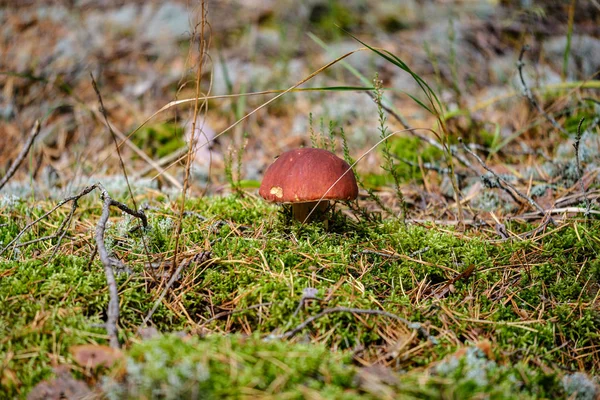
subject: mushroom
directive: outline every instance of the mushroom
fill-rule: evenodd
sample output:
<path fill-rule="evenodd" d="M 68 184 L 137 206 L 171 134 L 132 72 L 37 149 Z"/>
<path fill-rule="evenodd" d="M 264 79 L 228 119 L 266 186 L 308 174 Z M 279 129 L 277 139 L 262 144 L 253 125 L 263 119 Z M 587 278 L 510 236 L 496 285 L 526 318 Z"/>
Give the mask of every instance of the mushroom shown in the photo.
<path fill-rule="evenodd" d="M 321 214 L 328 208 L 329 200 L 354 200 L 358 194 L 358 188 L 354 174 L 350 166 L 346 162 L 327 150 L 312 148 L 302 148 L 284 152 L 267 168 L 258 193 L 266 200 L 271 202 L 291 204 L 293 217 L 300 222 L 306 222 L 312 219 L 311 211 L 316 207 L 317 214 Z"/>

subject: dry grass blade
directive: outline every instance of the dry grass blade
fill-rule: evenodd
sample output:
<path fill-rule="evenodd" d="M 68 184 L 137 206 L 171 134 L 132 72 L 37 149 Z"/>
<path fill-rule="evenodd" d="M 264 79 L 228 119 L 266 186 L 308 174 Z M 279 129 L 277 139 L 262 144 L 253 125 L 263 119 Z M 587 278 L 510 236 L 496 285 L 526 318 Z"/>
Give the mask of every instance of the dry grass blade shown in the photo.
<path fill-rule="evenodd" d="M 410 131 L 421 130 L 434 131 L 428 128 L 408 128 L 410 129 L 399 130 L 391 133 L 385 137 L 381 139 L 371 147 L 350 165 L 350 168 L 343 173 L 324 193 L 316 203 L 308 214 L 305 218 L 303 224 L 310 220 L 311 215 L 317 210 L 319 205 L 336 184 L 348 173 L 353 173 L 353 168 L 365 157 L 382 143 L 391 137 L 399 133 Z"/>
<path fill-rule="evenodd" d="M 203 73 L 203 68 L 205 64 L 205 60 L 208 56 L 207 52 L 210 41 L 206 36 L 207 20 L 207 5 L 205 0 L 201 1 L 200 22 L 199 24 L 200 28 L 199 35 L 195 30 L 190 39 L 192 44 L 198 34 L 198 47 L 197 64 L 195 84 L 196 100 L 194 103 L 192 128 L 189 148 L 186 157 L 184 184 L 182 190 L 180 208 L 175 230 L 174 251 L 172 260 L 171 271 L 177 270 L 178 257 L 180 237 L 182 233 L 182 223 L 185 210 L 185 203 L 190 181 L 190 173 L 195 152 L 195 144 L 196 126 L 199 114 L 202 109 L 205 113 L 209 104 L 204 100 L 201 104 L 199 100 L 201 91 L 201 80 Z"/>
<path fill-rule="evenodd" d="M 120 137 L 121 141 L 120 146 L 124 143 L 129 143 L 130 138 L 150 121 L 158 115 L 168 110 L 173 107 L 192 102 L 205 101 L 212 99 L 217 99 L 236 98 L 242 96 L 264 95 L 265 94 L 278 93 L 275 97 L 265 102 L 217 134 L 209 141 L 200 145 L 197 149 L 204 147 L 236 126 L 259 111 L 289 92 L 297 91 L 309 91 L 327 89 L 332 88 L 311 88 L 299 89 L 298 87 L 307 82 L 325 70 L 339 62 L 357 52 L 368 50 L 365 48 L 360 48 L 349 52 L 341 56 L 321 67 L 294 85 L 284 90 L 274 90 L 232 95 L 210 96 L 200 96 L 193 98 L 174 101 L 170 102 L 155 112 L 126 136 Z M 370 88 L 350 88 L 353 90 L 370 90 Z M 174 165 L 183 159 L 181 157 L 170 165 Z M 159 172 L 164 170 L 157 165 Z M 154 179 L 165 172 L 163 172 L 153 177 Z M 180 183 L 177 187 L 181 189 Z M 348 89 L 344 87 L 341 89 Z"/>

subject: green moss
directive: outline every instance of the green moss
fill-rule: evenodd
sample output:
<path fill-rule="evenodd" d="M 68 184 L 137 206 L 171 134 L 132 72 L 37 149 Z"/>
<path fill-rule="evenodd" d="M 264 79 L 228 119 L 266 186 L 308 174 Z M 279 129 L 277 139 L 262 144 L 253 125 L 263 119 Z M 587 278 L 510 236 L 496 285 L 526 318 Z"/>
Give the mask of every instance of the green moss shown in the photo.
<path fill-rule="evenodd" d="M 589 349 L 599 342 L 600 312 L 592 306 L 600 284 L 598 222 L 551 228 L 538 240 L 492 243 L 480 232 L 456 233 L 433 226 L 405 226 L 395 220 L 353 223 L 335 215 L 328 230 L 321 224 L 301 225 L 286 218 L 279 208 L 248 196 L 188 200 L 180 244 L 187 255 L 210 250 L 212 263 L 187 268 L 155 311 L 151 322 L 161 331 L 199 330 L 266 336 L 288 330 L 324 309 L 337 306 L 382 309 L 421 324 L 440 343 L 431 345 L 425 335 L 417 334 L 406 346 L 406 350 L 418 348 L 393 362 L 410 373 L 430 366 L 456 351 L 456 344 L 480 338 L 491 339 L 504 366 L 521 364 L 537 377 L 542 364 L 561 370 L 584 369 L 593 374 L 599 372 L 598 355 Z M 55 258 L 49 259 L 57 240 L 35 243 L 0 257 L 0 338 L 0 357 L 6 360 L 3 387 L 12 396 L 24 395 L 38 381 L 50 376 L 53 359 L 70 364 L 69 345 L 106 340 L 103 329 L 94 327 L 104 320 L 108 297 L 103 269 L 97 259 L 90 263 L 94 229 L 99 212 L 96 198 L 81 200 L 74 226 Z M 149 211 L 149 229 L 134 229 L 137 223 L 114 211 L 105 240 L 116 256 L 124 260 L 132 273 L 119 275 L 121 340 L 132 338 L 164 286 L 154 282 L 145 271 L 148 260 L 142 245 L 142 232 L 151 254 L 171 254 L 176 207 L 164 204 Z M 397 323 L 386 317 L 333 313 L 314 321 L 296 336 L 309 339 L 317 349 L 365 349 L 363 357 L 372 360 L 395 343 L 386 332 Z M 21 213 L 33 219 L 52 206 L 42 203 L 26 208 L 18 204 L 0 213 L 0 237 L 7 244 L 25 224 L 12 216 Z M 66 207 L 25 235 L 23 240 L 52 234 L 68 212 Z M 239 390 L 250 386 L 267 393 L 273 381 L 263 377 L 266 387 L 243 380 L 225 384 L 211 382 L 211 390 Z M 247 357 L 240 338 L 199 340 L 198 346 L 218 347 L 216 343 L 231 343 L 231 357 Z M 315 288 L 321 300 L 310 300 L 297 309 L 306 288 Z M 470 390 L 495 393 L 455 381 L 462 388 L 453 393 L 462 395 Z M 293 367 L 286 382 L 299 382 L 303 370 Z M 434 393 L 444 392 L 454 378 L 446 376 L 442 386 L 430 386 Z M 544 388 L 533 389 L 537 383 L 528 383 L 529 396 L 546 393 Z M 294 343 L 271 344 L 275 353 Z M 530 227 L 511 224 L 508 228 L 519 232 Z M 493 383 L 490 387 L 504 393 L 505 386 Z M 296 383 L 290 383 L 290 394 L 299 390 Z M 182 357 L 192 357 L 183 343 Z M 256 351 L 258 339 L 248 339 Z M 317 390 L 339 390 L 319 385 Z M 270 368 L 259 373 L 272 377 Z M 354 386 L 341 385 L 353 394 Z M 458 274 L 473 269 L 467 277 Z M 335 352 L 321 357 L 339 357 Z M 238 311 L 223 316 L 223 311 Z"/>
<path fill-rule="evenodd" d="M 357 398 L 353 385 L 354 368 L 351 364 L 348 355 L 332 353 L 325 346 L 294 344 L 275 340 L 266 341 L 256 337 L 231 336 L 227 337 L 213 335 L 202 339 L 194 338 L 182 339 L 176 336 L 164 336 L 134 345 L 129 352 L 125 367 L 127 373 L 125 381 L 109 380 L 104 385 L 109 397 L 115 399 L 149 397 L 174 398 L 187 398 L 196 392 L 202 398 L 237 398 L 244 396 L 277 394 L 283 398 L 302 398 L 306 390 L 316 391 L 331 398 Z"/>

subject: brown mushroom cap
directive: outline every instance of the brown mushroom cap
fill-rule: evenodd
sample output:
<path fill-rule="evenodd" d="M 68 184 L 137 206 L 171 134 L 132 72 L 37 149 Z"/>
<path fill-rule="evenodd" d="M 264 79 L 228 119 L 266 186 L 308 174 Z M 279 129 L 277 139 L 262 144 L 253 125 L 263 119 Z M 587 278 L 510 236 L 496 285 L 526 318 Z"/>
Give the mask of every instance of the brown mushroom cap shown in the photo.
<path fill-rule="evenodd" d="M 326 200 L 354 200 L 358 194 L 358 189 L 354 173 L 346 162 L 327 150 L 312 148 L 302 148 L 285 152 L 272 164 L 268 168 L 265 174 L 258 193 L 267 201 L 282 203 L 294 203 L 315 202 L 322 198 Z M 334 183 L 341 177 L 340 181 Z"/>

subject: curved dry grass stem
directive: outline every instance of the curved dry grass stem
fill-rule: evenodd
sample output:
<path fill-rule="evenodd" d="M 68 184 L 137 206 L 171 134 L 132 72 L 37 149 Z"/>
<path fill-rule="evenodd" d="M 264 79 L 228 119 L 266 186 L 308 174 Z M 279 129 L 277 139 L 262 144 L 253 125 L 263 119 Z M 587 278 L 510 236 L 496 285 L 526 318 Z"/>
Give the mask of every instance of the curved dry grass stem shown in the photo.
<path fill-rule="evenodd" d="M 311 317 L 310 317 L 293 329 L 275 337 L 282 339 L 287 339 L 293 337 L 318 319 L 326 315 L 334 313 L 350 313 L 354 314 L 377 315 L 386 317 L 400 322 L 407 326 L 407 328 L 417 330 L 433 344 L 437 344 L 438 340 L 427 332 L 419 322 L 412 322 L 404 318 L 392 313 L 386 311 L 374 309 L 364 309 L 345 307 L 334 307 L 325 309 L 319 313 Z"/>
<path fill-rule="evenodd" d="M 104 106 L 104 102 L 96 81 L 92 73 L 90 71 L 90 75 L 92 82 L 92 86 L 97 96 L 100 107 L 100 112 L 109 131 L 112 139 L 115 146 L 120 165 L 134 209 L 137 210 L 138 206 L 131 186 L 130 181 L 125 164 L 123 160 L 115 132 L 110 124 L 106 110 Z M 150 250 L 143 234 L 141 238 L 143 245 L 145 254 L 149 262 L 151 262 Z"/>
<path fill-rule="evenodd" d="M 381 139 L 370 148 L 357 159 L 350 167 L 350 168 L 343 173 L 325 192 L 321 197 L 315 204 L 302 223 L 306 223 L 322 201 L 324 201 L 324 198 L 331 190 L 348 172 L 352 172 L 354 167 L 367 155 L 372 151 L 379 145 L 388 139 L 396 134 L 409 131 L 420 130 L 424 130 L 429 131 L 435 133 L 432 129 L 426 128 L 411 128 L 407 129 L 399 130 L 391 133 L 385 137 Z"/>
<path fill-rule="evenodd" d="M 195 81 L 196 99 L 194 106 L 191 137 L 186 156 L 186 160 L 184 182 L 182 190 L 180 209 L 175 230 L 175 237 L 174 250 L 171 271 L 177 270 L 177 258 L 179 250 L 179 243 L 182 230 L 182 222 L 185 209 L 185 204 L 187 192 L 189 185 L 190 172 L 196 147 L 195 144 L 196 126 L 200 112 L 207 109 L 207 102 L 205 99 L 201 104 L 199 99 L 201 91 L 201 83 L 206 54 L 209 43 L 206 36 L 207 16 L 206 0 L 202 0 L 201 5 L 200 26 L 198 48 L 198 62 Z M 195 30 L 191 40 L 193 41 L 196 36 Z"/>
<path fill-rule="evenodd" d="M 23 148 L 17 157 L 13 162 L 5 175 L 0 181 L 0 191 L 15 173 L 20 165 L 23 161 L 29 152 L 34 142 L 40 131 L 40 124 L 39 120 L 36 120 L 28 139 Z"/>
<path fill-rule="evenodd" d="M 205 96 L 187 99 L 172 101 L 164 106 L 147 118 L 142 123 L 126 136 L 123 137 L 119 146 L 125 143 L 136 133 L 151 120 L 163 112 L 173 107 L 195 101 L 203 101 L 213 99 L 217 99 L 234 98 L 242 96 L 247 96 L 260 95 L 274 93 L 280 93 L 271 99 L 265 102 L 217 134 L 210 140 L 200 145 L 195 149 L 199 149 L 207 145 L 222 135 L 229 131 L 254 114 L 289 92 L 295 91 L 298 87 L 307 82 L 328 68 L 355 53 L 361 51 L 369 50 L 367 48 L 361 47 L 345 54 L 326 64 L 315 71 L 292 86 L 282 91 L 277 90 L 273 90 L 232 95 L 209 96 Z M 160 169 L 160 173 L 151 179 L 155 179 L 167 170 L 168 168 Z M 175 165 L 179 160 L 169 166 Z M 310 90 L 308 89 L 300 89 L 303 90 Z"/>
<path fill-rule="evenodd" d="M 541 106 L 529 88 L 524 78 L 523 72 L 523 68 L 525 65 L 523 59 L 525 52 L 529 50 L 529 45 L 524 45 L 521 49 L 517 64 L 518 73 L 523 89 L 524 94 L 528 100 L 537 111 L 556 129 L 564 135 L 568 135 L 568 132 L 558 123 L 554 117 L 546 112 Z"/>

